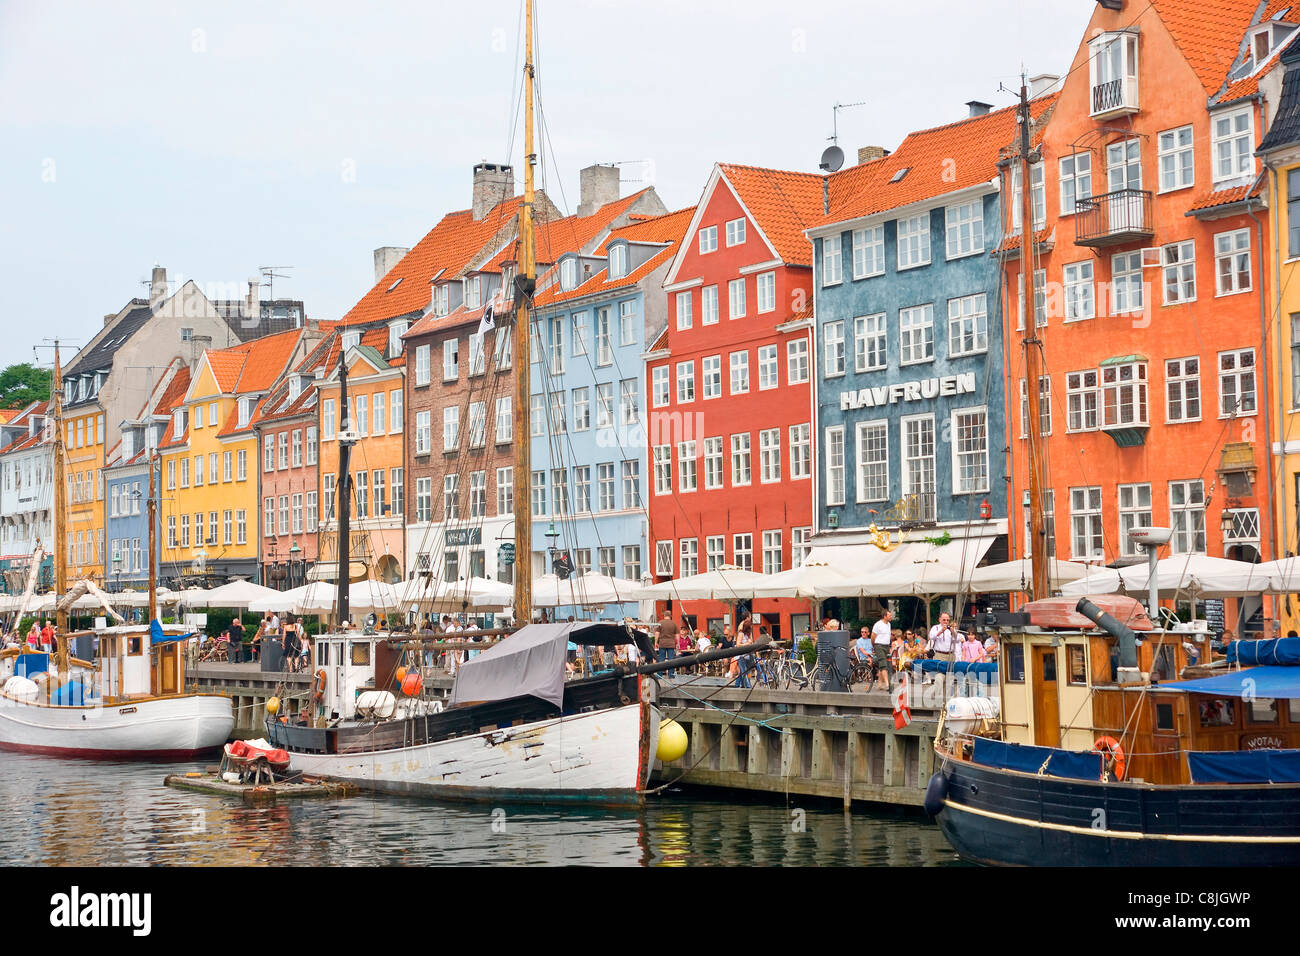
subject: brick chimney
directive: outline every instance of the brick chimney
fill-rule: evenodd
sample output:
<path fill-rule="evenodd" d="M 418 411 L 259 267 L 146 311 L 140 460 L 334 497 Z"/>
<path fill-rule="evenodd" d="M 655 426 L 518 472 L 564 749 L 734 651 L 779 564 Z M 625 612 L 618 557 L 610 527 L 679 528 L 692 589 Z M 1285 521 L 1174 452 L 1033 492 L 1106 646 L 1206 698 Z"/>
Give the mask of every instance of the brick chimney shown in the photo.
<path fill-rule="evenodd" d="M 151 307 L 156 308 L 161 301 L 167 297 L 167 275 L 165 267 L 155 264 L 152 270 L 150 301 Z"/>
<path fill-rule="evenodd" d="M 577 208 L 577 216 L 582 217 L 592 215 L 605 204 L 616 201 L 620 198 L 619 170 L 617 166 L 611 165 L 594 164 L 580 170 L 580 202 Z"/>
<path fill-rule="evenodd" d="M 473 167 L 472 217 L 476 221 L 481 221 L 499 203 L 514 196 L 513 168 L 506 164 L 482 162 Z"/>
<path fill-rule="evenodd" d="M 858 165 L 881 159 L 889 155 L 889 151 L 880 146 L 865 146 L 858 149 L 857 158 Z"/>

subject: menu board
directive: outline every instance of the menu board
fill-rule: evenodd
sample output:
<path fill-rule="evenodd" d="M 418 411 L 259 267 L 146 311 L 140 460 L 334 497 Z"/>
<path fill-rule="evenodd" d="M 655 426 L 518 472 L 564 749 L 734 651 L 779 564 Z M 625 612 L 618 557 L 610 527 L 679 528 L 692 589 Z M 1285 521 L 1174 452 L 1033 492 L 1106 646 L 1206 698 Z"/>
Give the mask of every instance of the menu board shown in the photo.
<path fill-rule="evenodd" d="M 1216 636 L 1224 631 L 1225 623 L 1225 608 L 1223 599 L 1205 599 L 1204 604 L 1205 618 L 1208 622 L 1211 636 Z"/>

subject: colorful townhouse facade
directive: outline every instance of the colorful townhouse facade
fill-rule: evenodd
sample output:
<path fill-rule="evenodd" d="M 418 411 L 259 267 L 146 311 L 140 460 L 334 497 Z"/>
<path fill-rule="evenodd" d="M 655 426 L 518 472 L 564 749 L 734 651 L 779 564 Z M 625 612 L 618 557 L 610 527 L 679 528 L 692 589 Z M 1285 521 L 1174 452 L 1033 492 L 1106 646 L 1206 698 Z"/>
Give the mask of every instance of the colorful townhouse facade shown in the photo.
<path fill-rule="evenodd" d="M 577 251 L 561 254 L 556 270 L 559 278 L 535 299 L 539 361 L 532 363 L 530 421 L 532 486 L 532 549 L 548 572 L 554 564 L 552 549 L 568 555 L 575 575 L 594 572 L 639 583 L 648 566 L 647 477 L 643 353 L 663 333 L 667 320 L 663 281 L 694 210 L 690 208 L 618 228 L 589 256 Z M 598 615 L 613 620 L 637 614 L 635 601 L 603 606 Z M 559 618 L 584 613 L 573 606 L 557 608 Z"/>
<path fill-rule="evenodd" d="M 734 165 L 716 165 L 663 282 L 668 299 L 668 325 L 644 356 L 648 402 L 650 574 L 659 582 L 729 565 L 772 573 L 802 564 L 811 542 L 814 445 L 812 389 L 813 305 L 812 246 L 802 231 L 824 212 L 822 176 Z M 810 610 L 806 602 L 784 599 L 755 602 L 753 609 L 778 637 L 808 630 Z M 732 610 L 724 601 L 688 601 L 673 612 L 715 632 Z"/>
<path fill-rule="evenodd" d="M 38 572 L 37 586 L 53 587 L 53 485 L 53 423 L 48 402 L 34 402 L 10 416 L 0 426 L 0 586 L 5 594 L 21 593 L 27 582 L 35 549 L 39 543 L 44 552 Z"/>
<path fill-rule="evenodd" d="M 1002 241 L 1003 207 L 997 164 L 1000 150 L 1016 136 L 1015 108 L 990 111 L 986 104 L 973 102 L 965 120 L 910 134 L 893 153 L 870 147 L 860 153 L 859 165 L 831 176 L 827 191 L 829 212 L 807 234 L 814 244 L 817 349 L 815 355 L 817 457 L 815 558 L 858 570 L 893 568 L 910 559 L 923 538 L 949 540 L 922 557 L 969 571 L 983 558 L 1006 560 L 1007 536 L 1002 269 L 995 253 Z M 874 542 L 876 529 L 886 529 L 904 544 L 885 551 Z M 1037 116 L 1051 105 L 1048 97 L 1034 101 Z"/>
<path fill-rule="evenodd" d="M 1292 39 L 1300 12 L 1276 3 L 1234 0 L 1209 6 L 1177 0 L 1111 0 L 1095 10 L 1048 121 L 1034 130 L 1032 280 L 1017 243 L 1006 259 L 1007 321 L 1025 311 L 1018 289 L 1033 289 L 1045 374 L 1037 389 L 1024 381 L 1023 354 L 1007 354 L 1013 470 L 1007 509 L 1025 515 L 1027 402 L 1030 391 L 1039 392 L 1045 457 L 1045 546 L 1058 557 L 1119 564 L 1143 559 L 1128 533 L 1133 527 L 1154 524 L 1173 528 L 1170 552 L 1266 561 L 1278 554 L 1274 477 L 1266 452 L 1272 417 L 1263 369 L 1273 360 L 1268 325 L 1270 234 L 1264 223 L 1263 180 L 1255 152 L 1276 106 L 1276 84 L 1261 81 L 1277 64 L 1276 48 Z M 1276 610 L 1246 597 L 1226 602 L 1226 624 L 1249 636 L 1267 632 Z M 1008 151 L 1001 184 L 1014 201 L 1004 212 L 1008 232 L 1019 232 L 1017 159 Z M 1012 525 L 1013 554 L 1027 553 L 1027 516 Z M 1004 336 L 1012 343 L 1020 333 L 1008 326 Z"/>

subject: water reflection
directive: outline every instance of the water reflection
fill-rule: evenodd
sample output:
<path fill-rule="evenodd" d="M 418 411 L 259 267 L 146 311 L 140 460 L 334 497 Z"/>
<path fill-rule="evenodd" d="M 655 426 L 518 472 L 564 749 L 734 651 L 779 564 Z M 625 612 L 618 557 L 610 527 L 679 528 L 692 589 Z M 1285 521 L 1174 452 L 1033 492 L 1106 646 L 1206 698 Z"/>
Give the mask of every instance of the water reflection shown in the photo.
<path fill-rule="evenodd" d="M 0 832 L 0 863 L 11 865 L 298 865 L 321 866 L 366 865 L 766 865 L 942 865 L 958 862 L 938 830 L 920 818 L 843 812 L 834 806 L 732 802 L 674 792 L 655 798 L 642 810 L 598 808 L 543 809 L 521 805 L 453 805 L 409 798 L 360 796 L 342 799 L 291 801 L 264 807 L 162 787 L 164 775 L 196 768 L 172 765 L 104 764 L 5 754 L 0 798 L 7 807 L 20 808 Z"/>

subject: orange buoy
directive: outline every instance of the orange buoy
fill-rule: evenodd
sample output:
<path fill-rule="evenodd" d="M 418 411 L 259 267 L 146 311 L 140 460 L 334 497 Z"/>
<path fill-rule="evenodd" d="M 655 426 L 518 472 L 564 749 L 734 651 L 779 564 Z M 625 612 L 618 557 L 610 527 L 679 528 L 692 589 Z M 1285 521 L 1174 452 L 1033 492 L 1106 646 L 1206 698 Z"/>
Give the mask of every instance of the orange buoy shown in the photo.
<path fill-rule="evenodd" d="M 408 673 L 401 682 L 402 691 L 408 696 L 415 696 L 420 692 L 422 681 L 420 674 L 416 673 Z"/>
<path fill-rule="evenodd" d="M 312 698 L 317 702 L 322 702 L 324 698 L 327 676 L 325 669 L 319 669 L 314 676 L 312 688 Z"/>
<path fill-rule="evenodd" d="M 1111 765 L 1111 772 L 1116 780 L 1124 780 L 1126 760 L 1124 751 L 1119 741 L 1110 736 L 1101 736 L 1094 742 L 1094 750 L 1103 755 L 1103 778 L 1105 773 L 1105 766 L 1108 761 Z"/>
<path fill-rule="evenodd" d="M 399 684 L 403 684 L 408 672 L 405 666 L 399 666 L 396 670 L 395 674 L 396 680 Z"/>

